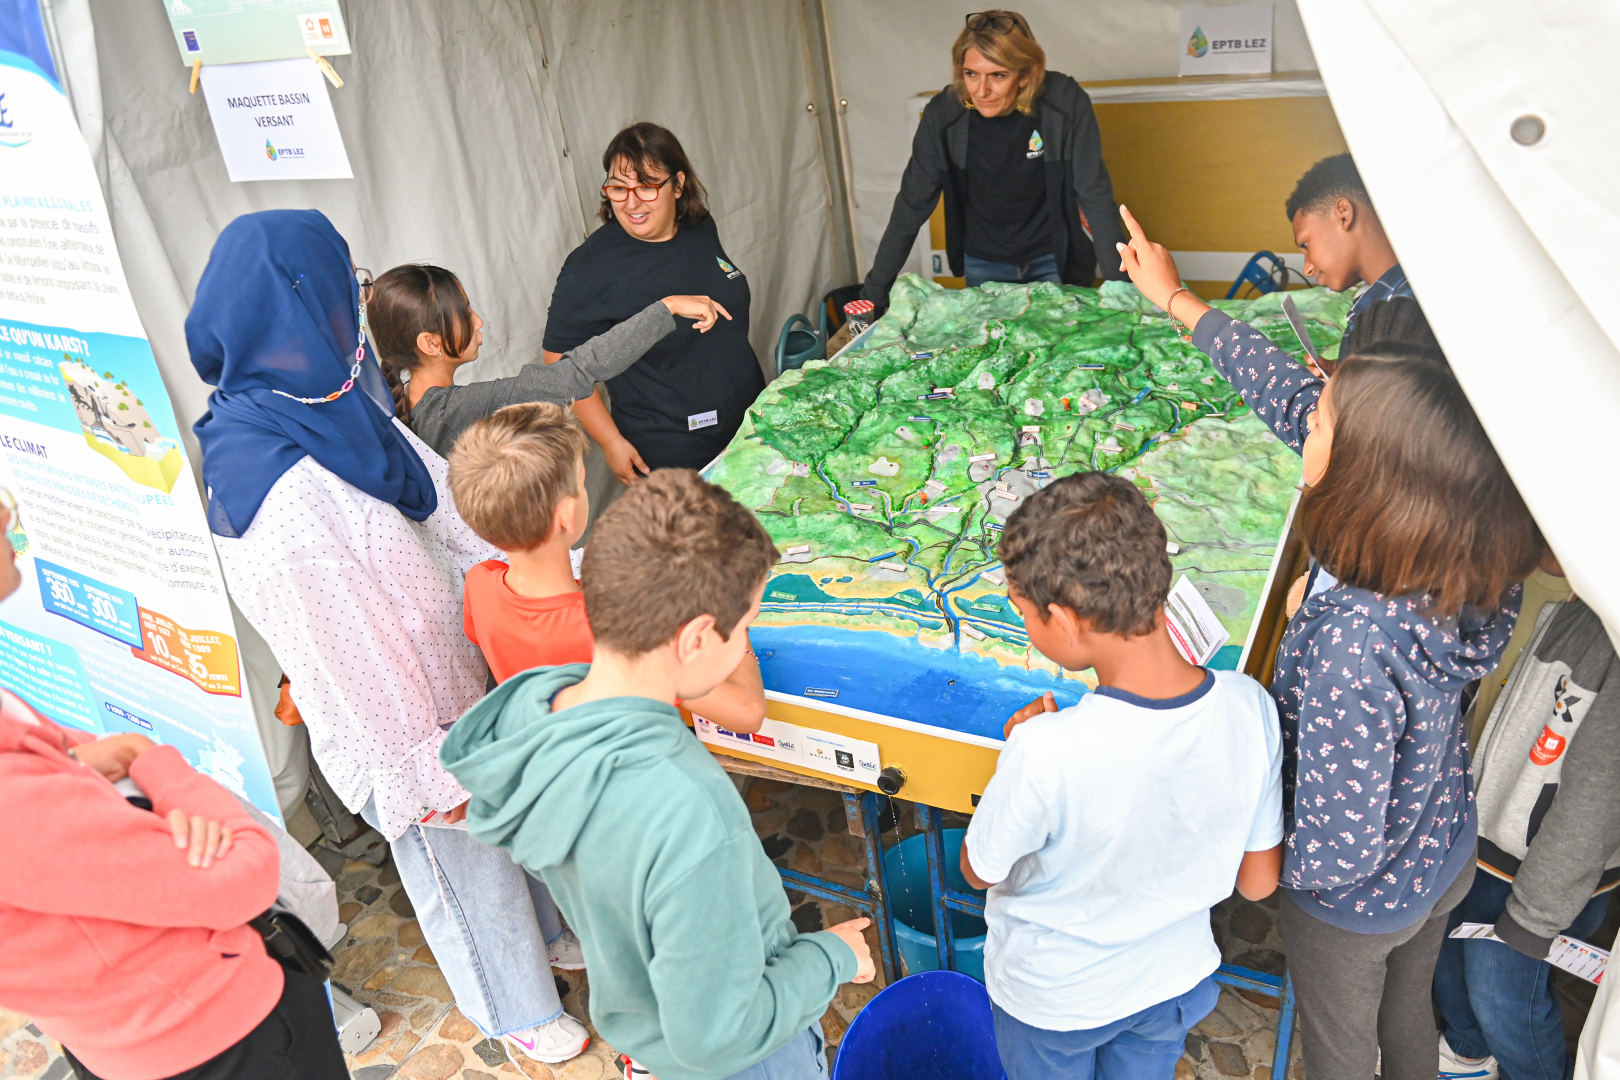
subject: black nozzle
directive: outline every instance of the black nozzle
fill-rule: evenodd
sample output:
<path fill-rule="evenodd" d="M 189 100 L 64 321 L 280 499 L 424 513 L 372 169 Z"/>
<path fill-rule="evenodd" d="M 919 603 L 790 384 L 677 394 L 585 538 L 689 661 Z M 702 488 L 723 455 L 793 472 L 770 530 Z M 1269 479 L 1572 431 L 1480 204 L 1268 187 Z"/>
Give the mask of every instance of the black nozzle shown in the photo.
<path fill-rule="evenodd" d="M 898 793 L 906 782 L 906 775 L 903 770 L 896 766 L 889 766 L 882 770 L 876 782 L 878 789 L 886 795 L 892 796 Z"/>

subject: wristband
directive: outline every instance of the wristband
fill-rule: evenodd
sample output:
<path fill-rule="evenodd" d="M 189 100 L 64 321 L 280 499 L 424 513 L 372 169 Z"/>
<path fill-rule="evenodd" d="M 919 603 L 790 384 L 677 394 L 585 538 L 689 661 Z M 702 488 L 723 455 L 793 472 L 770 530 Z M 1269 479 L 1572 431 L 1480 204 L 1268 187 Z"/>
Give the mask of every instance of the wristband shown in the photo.
<path fill-rule="evenodd" d="M 1181 293 L 1185 292 L 1191 294 L 1191 289 L 1183 285 L 1172 292 L 1165 302 L 1164 308 L 1172 323 L 1177 329 L 1182 340 L 1188 343 L 1192 341 L 1190 328 L 1173 314 L 1172 306 L 1174 298 Z"/>

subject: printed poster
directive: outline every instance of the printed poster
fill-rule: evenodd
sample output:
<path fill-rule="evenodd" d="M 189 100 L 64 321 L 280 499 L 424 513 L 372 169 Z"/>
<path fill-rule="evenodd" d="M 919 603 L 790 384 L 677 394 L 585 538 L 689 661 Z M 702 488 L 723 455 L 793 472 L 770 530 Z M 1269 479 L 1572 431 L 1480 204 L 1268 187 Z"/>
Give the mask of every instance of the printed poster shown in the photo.
<path fill-rule="evenodd" d="M 196 59 L 210 65 L 305 57 L 307 47 L 324 56 L 350 54 L 351 48 L 339 0 L 213 0 L 163 0 L 183 65 L 190 67 Z"/>
<path fill-rule="evenodd" d="M 36 10 L 33 27 L 0 27 L 0 482 L 20 501 L 19 521 L 7 537 L 17 554 L 23 586 L 0 606 L 0 681 L 58 723 L 96 733 L 138 732 L 179 749 L 190 764 L 281 820 L 239 659 L 233 621 L 194 475 L 171 405 L 128 289 L 89 152 L 57 81 Z"/>

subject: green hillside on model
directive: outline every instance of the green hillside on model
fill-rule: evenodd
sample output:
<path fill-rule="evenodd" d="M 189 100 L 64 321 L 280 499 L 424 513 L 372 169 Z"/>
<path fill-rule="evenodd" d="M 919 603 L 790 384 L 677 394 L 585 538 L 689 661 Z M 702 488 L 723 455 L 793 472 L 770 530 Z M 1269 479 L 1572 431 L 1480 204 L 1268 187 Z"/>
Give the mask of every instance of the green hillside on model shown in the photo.
<path fill-rule="evenodd" d="M 1194 571 L 1218 576 L 1199 587 L 1238 617 L 1257 600 L 1243 574 L 1253 575 L 1258 553 L 1274 546 L 1298 477 L 1297 458 L 1270 437 L 1208 360 L 1131 286 L 1111 282 L 1098 290 L 1044 284 L 949 290 L 909 274 L 892 290 L 891 308 L 858 350 L 787 373 L 766 388 L 712 475 L 757 512 L 785 556 L 766 598 L 766 609 L 809 619 L 821 613 L 900 619 L 924 629 L 969 622 L 987 637 L 1018 645 L 1022 627 L 997 582 L 978 575 L 994 568 L 999 527 L 1024 499 L 1058 476 L 1093 469 L 1129 472 L 1190 549 L 1205 548 Z M 1319 347 L 1332 355 L 1351 298 L 1314 288 L 1293 293 Z M 1217 305 L 1268 331 L 1281 348 L 1303 355 L 1274 295 Z"/>

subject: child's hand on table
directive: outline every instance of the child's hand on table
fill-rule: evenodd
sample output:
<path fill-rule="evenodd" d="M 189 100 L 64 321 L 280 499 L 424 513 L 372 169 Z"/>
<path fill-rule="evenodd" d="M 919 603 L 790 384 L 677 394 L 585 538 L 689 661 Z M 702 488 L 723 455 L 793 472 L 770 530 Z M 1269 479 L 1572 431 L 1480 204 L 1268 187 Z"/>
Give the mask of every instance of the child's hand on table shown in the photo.
<path fill-rule="evenodd" d="M 870 982 L 875 976 L 875 964 L 863 932 L 871 923 L 870 919 L 862 917 L 832 926 L 828 930 L 839 937 L 854 953 L 858 962 L 858 970 L 856 975 L 850 982 L 858 984 Z"/>
<path fill-rule="evenodd" d="M 1013 714 L 1005 724 L 1003 730 L 1004 739 L 1010 738 L 1010 734 L 1015 727 L 1027 720 L 1043 713 L 1059 711 L 1056 705 L 1053 693 L 1048 691 Z"/>

